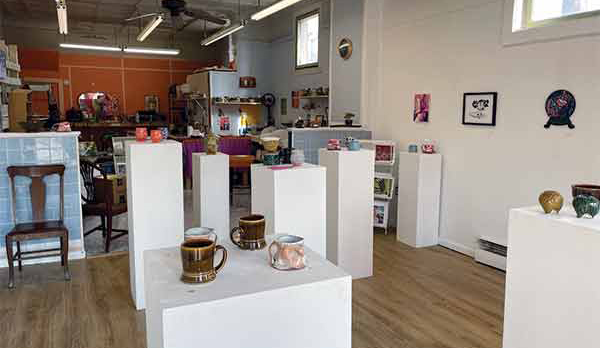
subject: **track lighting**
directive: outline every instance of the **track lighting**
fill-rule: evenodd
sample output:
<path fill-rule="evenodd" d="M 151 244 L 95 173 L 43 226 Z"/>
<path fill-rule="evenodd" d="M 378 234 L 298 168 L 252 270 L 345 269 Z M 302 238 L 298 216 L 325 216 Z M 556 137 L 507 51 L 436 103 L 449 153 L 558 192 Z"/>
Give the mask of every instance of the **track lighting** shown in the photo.
<path fill-rule="evenodd" d="M 238 23 L 229 26 L 220 30 L 214 34 L 202 41 L 201 43 L 203 46 L 207 46 L 242 29 L 247 25 L 247 20 L 243 20 Z"/>

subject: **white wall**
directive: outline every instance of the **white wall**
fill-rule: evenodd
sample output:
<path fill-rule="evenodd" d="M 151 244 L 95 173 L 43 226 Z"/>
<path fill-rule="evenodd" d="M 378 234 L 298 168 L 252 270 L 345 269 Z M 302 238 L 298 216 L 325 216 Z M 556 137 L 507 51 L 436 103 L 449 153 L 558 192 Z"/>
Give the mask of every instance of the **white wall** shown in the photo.
<path fill-rule="evenodd" d="M 362 63 L 363 7 L 364 0 L 331 0 L 331 71 L 331 120 L 337 122 L 344 122 L 343 116 L 347 113 L 354 113 L 357 117 L 357 122 L 361 122 L 360 117 L 361 112 L 362 72 L 361 67 Z M 337 48 L 340 41 L 345 38 L 351 39 L 353 46 L 353 54 L 350 59 L 344 60 L 339 56 Z"/>
<path fill-rule="evenodd" d="M 367 0 L 366 38 L 380 38 L 380 46 L 369 42 L 364 64 L 366 80 L 365 85 L 380 92 L 376 95 L 366 90 L 362 97 L 372 113 L 369 117 L 375 138 L 396 140 L 403 150 L 411 143 L 427 138 L 437 140 L 444 158 L 440 234 L 445 243 L 465 252 L 474 247 L 477 237 L 482 234 L 506 239 L 508 209 L 515 207 L 537 204 L 537 196 L 545 189 L 559 189 L 567 201 L 571 200 L 570 185 L 579 182 L 599 183 L 600 179 L 600 154 L 596 147 L 600 125 L 597 102 L 600 89 L 594 74 L 600 69 L 600 39 L 597 35 L 564 40 L 507 47 L 501 45 L 503 0 L 420 0 Z M 499 99 L 496 127 L 462 126 L 461 121 L 463 92 L 498 91 Z M 545 121 L 544 103 L 548 93 L 563 87 L 573 92 L 577 99 L 577 109 L 573 119 L 577 128 L 573 130 L 564 127 L 542 128 Z M 430 124 L 412 123 L 413 95 L 418 92 L 432 93 Z M 375 21 L 379 16 L 383 21 L 379 24 Z"/>

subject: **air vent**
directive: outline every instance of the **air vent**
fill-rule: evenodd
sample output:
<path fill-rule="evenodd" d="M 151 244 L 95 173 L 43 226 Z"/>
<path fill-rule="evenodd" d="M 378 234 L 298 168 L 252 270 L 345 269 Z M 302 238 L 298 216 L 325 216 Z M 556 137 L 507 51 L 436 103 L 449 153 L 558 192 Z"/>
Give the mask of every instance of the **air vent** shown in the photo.
<path fill-rule="evenodd" d="M 478 247 L 475 252 L 475 260 L 480 263 L 502 270 L 506 271 L 506 265 L 507 247 L 505 242 L 489 237 L 485 236 L 481 236 L 478 242 Z"/>

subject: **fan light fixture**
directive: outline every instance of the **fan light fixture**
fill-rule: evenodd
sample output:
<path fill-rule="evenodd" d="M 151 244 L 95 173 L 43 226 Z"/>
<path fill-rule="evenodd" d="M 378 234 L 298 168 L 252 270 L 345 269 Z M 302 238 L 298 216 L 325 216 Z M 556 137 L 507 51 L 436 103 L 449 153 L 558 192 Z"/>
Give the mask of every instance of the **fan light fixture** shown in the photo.
<path fill-rule="evenodd" d="M 251 17 L 252 20 L 258 21 L 267 17 L 290 6 L 291 6 L 303 0 L 282 0 L 275 3 L 253 14 Z"/>
<path fill-rule="evenodd" d="M 95 45 L 75 44 L 65 43 L 61 43 L 58 45 L 62 48 L 78 49 L 95 50 L 108 51 L 112 51 L 116 52 L 122 50 L 122 48 L 114 46 L 101 46 Z"/>
<path fill-rule="evenodd" d="M 137 37 L 137 41 L 143 42 L 162 22 L 164 18 L 162 14 L 158 14 L 147 24 Z"/>
<path fill-rule="evenodd" d="M 240 21 L 240 22 L 230 26 L 222 29 L 217 32 L 209 37 L 203 40 L 201 43 L 203 46 L 207 46 L 242 29 L 247 25 L 247 21 L 245 20 Z"/>
<path fill-rule="evenodd" d="M 167 49 L 151 48 L 133 47 L 129 47 L 125 46 L 123 49 L 124 52 L 129 53 L 151 54 L 164 55 L 177 55 L 181 52 L 180 51 L 179 49 Z"/>
<path fill-rule="evenodd" d="M 59 33 L 64 35 L 68 34 L 67 10 L 66 1 L 64 0 L 56 0 L 56 5 L 58 22 L 59 26 Z"/>

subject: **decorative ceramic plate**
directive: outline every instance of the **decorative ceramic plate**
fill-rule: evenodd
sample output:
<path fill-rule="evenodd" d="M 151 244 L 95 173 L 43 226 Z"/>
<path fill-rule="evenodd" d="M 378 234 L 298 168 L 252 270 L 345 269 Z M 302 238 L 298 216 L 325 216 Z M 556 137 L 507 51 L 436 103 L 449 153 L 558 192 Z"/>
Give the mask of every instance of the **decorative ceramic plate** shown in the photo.
<path fill-rule="evenodd" d="M 574 114 L 576 106 L 576 100 L 572 93 L 566 90 L 556 90 L 547 98 L 545 108 L 549 118 L 544 127 L 548 128 L 552 125 L 562 126 L 566 125 L 572 129 L 575 127 L 569 118 Z"/>

